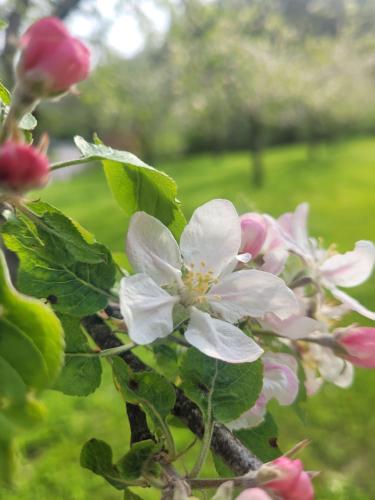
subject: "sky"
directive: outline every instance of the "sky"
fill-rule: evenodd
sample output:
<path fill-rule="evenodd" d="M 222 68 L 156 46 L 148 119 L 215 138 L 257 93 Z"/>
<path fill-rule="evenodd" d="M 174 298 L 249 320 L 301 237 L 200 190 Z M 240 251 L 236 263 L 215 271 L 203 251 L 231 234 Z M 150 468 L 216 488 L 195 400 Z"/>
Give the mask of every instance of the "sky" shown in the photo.
<path fill-rule="evenodd" d="M 119 0 L 96 0 L 95 4 L 103 20 L 107 21 L 111 24 L 107 36 L 106 45 L 117 51 L 126 57 L 130 57 L 142 49 L 144 38 L 136 16 L 130 12 L 125 8 L 118 8 Z M 156 7 L 152 0 L 138 0 L 143 13 L 152 23 L 157 31 L 162 33 L 167 29 L 168 23 L 168 15 L 163 9 Z M 92 17 L 84 14 L 86 13 L 74 13 L 68 20 L 68 24 L 73 34 L 79 37 L 89 37 L 95 32 L 96 24 Z"/>

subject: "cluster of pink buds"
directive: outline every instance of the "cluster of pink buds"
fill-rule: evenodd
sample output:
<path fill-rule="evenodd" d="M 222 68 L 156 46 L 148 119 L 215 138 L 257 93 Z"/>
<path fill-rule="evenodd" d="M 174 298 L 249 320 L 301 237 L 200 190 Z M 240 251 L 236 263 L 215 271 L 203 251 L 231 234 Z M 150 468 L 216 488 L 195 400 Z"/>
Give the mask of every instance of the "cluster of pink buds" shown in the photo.
<path fill-rule="evenodd" d="M 19 194 L 31 189 L 44 186 L 47 182 L 50 169 L 48 159 L 42 151 L 30 145 L 21 142 L 20 135 L 17 129 L 17 123 L 24 114 L 32 109 L 41 98 L 55 97 L 61 95 L 70 90 L 72 86 L 88 76 L 90 61 L 90 54 L 88 48 L 77 39 L 71 36 L 64 25 L 58 18 L 48 17 L 35 22 L 25 33 L 21 38 L 21 53 L 16 71 L 17 81 L 12 103 L 7 119 L 3 126 L 2 137 L 3 143 L 0 147 L 0 192 Z"/>

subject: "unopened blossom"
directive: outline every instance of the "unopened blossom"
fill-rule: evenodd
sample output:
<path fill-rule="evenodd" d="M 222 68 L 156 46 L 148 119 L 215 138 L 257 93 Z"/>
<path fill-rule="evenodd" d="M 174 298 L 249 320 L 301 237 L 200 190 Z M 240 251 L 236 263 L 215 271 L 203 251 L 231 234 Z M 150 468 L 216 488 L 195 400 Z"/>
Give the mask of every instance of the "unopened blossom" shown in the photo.
<path fill-rule="evenodd" d="M 47 157 L 41 152 L 34 147 L 30 145 L 11 140 L 7 140 L 4 144 L 0 146 L 0 190 L 11 192 L 21 193 L 30 189 L 43 186 L 47 182 L 49 171 L 49 163 Z"/>
<path fill-rule="evenodd" d="M 37 98 L 44 97 L 52 97 L 67 92 L 75 84 L 87 78 L 90 65 L 90 54 L 88 48 L 79 40 L 71 36 L 62 22 L 57 17 L 47 17 L 41 19 L 30 26 L 21 39 L 21 53 L 17 68 L 17 78 L 24 89 Z"/>
<path fill-rule="evenodd" d="M 299 381 L 297 375 L 298 366 L 294 357 L 288 354 L 282 353 L 267 353 L 262 356 L 263 368 L 263 385 L 261 393 L 254 406 L 235 420 L 228 424 L 229 428 L 236 430 L 246 428 L 250 428 L 259 425 L 265 416 L 267 403 L 272 399 L 276 399 L 280 405 L 284 406 L 292 404 L 297 396 L 299 388 Z"/>
<path fill-rule="evenodd" d="M 285 214 L 278 219 L 278 223 L 281 229 L 287 248 L 301 257 L 309 268 L 311 278 L 320 287 L 328 289 L 333 296 L 347 308 L 375 321 L 375 312 L 370 311 L 356 300 L 345 293 L 339 287 L 347 288 L 359 285 L 368 279 L 372 272 L 375 262 L 375 245 L 369 241 L 363 240 L 356 242 L 354 250 L 341 254 L 337 253 L 331 249 L 320 248 L 316 240 L 308 236 L 307 230 L 308 204 L 304 203 L 298 206 L 295 212 Z"/>
<path fill-rule="evenodd" d="M 306 343 L 299 344 L 302 361 L 305 373 L 305 385 L 307 393 L 310 396 L 317 392 L 325 381 L 332 383 L 337 386 L 343 388 L 347 388 L 352 384 L 354 372 L 353 367 L 351 363 L 335 354 L 330 348 L 314 343 Z"/>
<path fill-rule="evenodd" d="M 236 496 L 236 500 L 272 500 L 272 498 L 264 489 L 258 488 L 251 488 L 244 490 L 237 498 Z"/>
<path fill-rule="evenodd" d="M 273 274 L 279 275 L 283 270 L 289 254 L 279 227 L 275 219 L 266 214 L 259 214 L 251 212 L 240 216 L 242 234 L 242 238 L 240 252 L 248 252 L 251 256 L 251 261 L 249 267 L 254 267 Z"/>
<path fill-rule="evenodd" d="M 312 500 L 314 497 L 314 492 L 311 480 L 308 474 L 304 470 L 301 460 L 293 460 L 286 457 L 280 457 L 265 466 L 274 468 L 279 477 L 266 483 L 265 487 L 271 491 L 273 491 L 283 500 Z"/>
<path fill-rule="evenodd" d="M 267 225 L 265 220 L 260 214 L 254 213 L 248 213 L 243 215 L 240 217 L 241 229 L 241 244 L 240 253 L 249 253 L 253 259 L 258 255 L 262 248 L 267 236 Z"/>
<path fill-rule="evenodd" d="M 371 327 L 358 327 L 347 329 L 337 335 L 336 338 L 339 345 L 345 350 L 347 354 L 345 358 L 353 364 L 365 368 L 375 368 L 375 328 Z"/>
<path fill-rule="evenodd" d="M 213 200 L 198 208 L 183 231 L 179 247 L 168 228 L 157 219 L 143 212 L 136 213 L 131 219 L 127 239 L 127 256 L 137 274 L 122 279 L 120 295 L 121 310 L 131 339 L 139 344 L 147 344 L 169 335 L 173 330 L 173 310 L 177 304 L 183 307 L 189 320 L 185 335 L 185 340 L 208 356 L 235 363 L 255 361 L 262 353 L 262 349 L 235 325 L 244 318 L 261 318 L 269 311 L 283 319 L 298 312 L 298 304 L 294 295 L 280 278 L 266 272 L 255 270 L 235 270 L 238 262 L 237 256 L 241 245 L 241 228 L 237 212 L 231 202 L 224 200 Z"/>

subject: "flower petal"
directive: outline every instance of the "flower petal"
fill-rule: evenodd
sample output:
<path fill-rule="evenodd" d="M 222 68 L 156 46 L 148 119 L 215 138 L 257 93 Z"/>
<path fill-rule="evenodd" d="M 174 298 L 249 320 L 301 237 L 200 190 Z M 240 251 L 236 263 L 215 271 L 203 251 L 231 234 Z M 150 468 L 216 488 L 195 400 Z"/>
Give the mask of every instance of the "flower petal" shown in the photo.
<path fill-rule="evenodd" d="M 180 246 L 186 267 L 193 268 L 197 272 L 202 272 L 206 273 L 212 271 L 214 277 L 219 276 L 224 269 L 227 272 L 232 271 L 238 262 L 235 258 L 240 247 L 241 241 L 241 229 L 238 215 L 231 201 L 218 199 L 209 202 L 196 209 L 190 221 L 184 230 L 181 237 Z"/>
<path fill-rule="evenodd" d="M 278 275 L 283 271 L 286 262 L 289 255 L 286 250 L 279 250 L 275 251 L 271 251 L 263 256 L 263 263 L 260 270 L 267 272 Z"/>
<path fill-rule="evenodd" d="M 192 307 L 191 309 L 190 322 L 185 334 L 185 338 L 189 343 L 208 356 L 222 360 L 231 363 L 236 363 L 253 362 L 261 356 L 263 351 L 251 338 L 247 336 L 238 328 L 226 322 L 212 318 L 209 314 Z"/>
<path fill-rule="evenodd" d="M 309 210 L 309 206 L 307 203 L 299 204 L 294 212 L 290 212 L 283 215 L 278 219 L 278 222 L 284 237 L 290 244 L 290 248 L 303 257 L 308 257 L 311 253 L 309 239 L 307 229 L 307 221 Z"/>
<path fill-rule="evenodd" d="M 128 332 L 131 339 L 138 344 L 148 344 L 161 337 L 165 337 L 173 331 L 173 324 L 172 313 L 174 305 L 179 301 L 178 297 L 171 296 L 157 285 L 151 278 L 144 274 L 138 274 L 130 277 L 123 278 L 121 281 L 120 294 L 120 306 L 123 317 L 128 328 Z"/>
<path fill-rule="evenodd" d="M 329 258 L 320 266 L 320 270 L 324 278 L 333 284 L 344 287 L 351 287 L 359 285 L 368 279 L 373 269 L 375 261 L 375 247 L 372 242 L 363 240 L 356 242 L 354 250 L 343 254 L 337 254 Z"/>
<path fill-rule="evenodd" d="M 325 324 L 309 317 L 295 315 L 283 320 L 280 319 L 272 313 L 267 313 L 261 323 L 263 329 L 268 329 L 280 335 L 294 340 L 303 338 L 315 332 L 326 332 L 327 328 Z"/>
<path fill-rule="evenodd" d="M 213 311 L 218 314 L 227 321 L 234 323 L 247 316 L 258 318 L 262 317 L 268 312 L 272 312 L 280 318 L 284 319 L 299 312 L 299 304 L 294 294 L 286 285 L 284 281 L 270 273 L 256 270 L 240 270 L 224 277 L 218 284 L 213 286 L 207 296 L 207 298 Z"/>
<path fill-rule="evenodd" d="M 226 424 L 226 425 L 230 430 L 234 430 L 247 429 L 258 426 L 263 420 L 266 413 L 267 400 L 263 394 L 261 394 L 253 407 L 249 410 L 245 412 L 236 419 Z"/>
<path fill-rule="evenodd" d="M 180 280 L 181 270 L 181 257 L 178 245 L 169 229 L 165 226 L 157 219 L 144 212 L 137 212 L 132 217 L 130 223 L 127 237 L 126 248 L 129 260 L 136 272 L 144 273 L 152 277 L 155 282 L 160 285 L 167 284 Z"/>
<path fill-rule="evenodd" d="M 333 296 L 341 302 L 345 306 L 350 310 L 357 312 L 363 316 L 375 321 L 375 312 L 369 310 L 359 302 L 355 299 L 341 290 L 335 287 L 330 287 L 329 289 Z"/>
<path fill-rule="evenodd" d="M 319 371 L 323 379 L 336 385 L 342 388 L 346 388 L 350 386 L 353 380 L 353 372 L 354 374 L 353 366 L 345 360 L 335 355 L 331 349 L 314 344 L 311 344 L 310 350 L 317 362 Z"/>
<path fill-rule="evenodd" d="M 264 367 L 264 377 L 262 393 L 268 401 L 274 398 L 278 401 L 280 405 L 291 405 L 297 396 L 299 388 L 299 381 L 297 375 L 297 370 L 298 366 L 294 357 L 284 353 L 266 353 L 262 359 Z"/>

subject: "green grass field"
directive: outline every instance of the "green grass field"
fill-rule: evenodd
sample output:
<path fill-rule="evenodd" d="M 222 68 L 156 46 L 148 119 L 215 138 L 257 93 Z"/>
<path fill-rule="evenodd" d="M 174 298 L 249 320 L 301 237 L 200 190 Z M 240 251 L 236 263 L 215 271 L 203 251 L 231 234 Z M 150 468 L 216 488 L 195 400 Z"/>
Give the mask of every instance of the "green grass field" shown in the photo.
<path fill-rule="evenodd" d="M 323 237 L 326 243 L 336 242 L 340 251 L 350 250 L 357 239 L 375 239 L 375 139 L 357 139 L 318 150 L 314 158 L 308 157 L 305 146 L 282 147 L 269 150 L 265 155 L 266 175 L 266 187 L 255 191 L 250 184 L 249 159 L 246 153 L 229 154 L 218 157 L 208 155 L 196 156 L 170 163 L 156 165 L 175 178 L 179 186 L 179 196 L 188 217 L 199 204 L 216 197 L 230 198 L 241 212 L 257 209 L 276 215 L 291 209 L 304 200 L 311 203 L 311 234 Z M 127 428 L 122 405 L 111 384 L 110 376 L 107 372 L 102 385 L 95 394 L 87 399 L 69 397 L 50 391 L 43 396 L 50 413 L 42 425 L 21 437 L 22 463 L 17 491 L 0 493 L 0 498 L 7 500 L 46 500 L 52 498 L 64 500 L 81 500 L 93 498 L 104 500 L 119 499 L 123 497 L 98 477 L 79 467 L 79 452 L 83 443 L 93 436 L 109 441 L 118 455 L 122 452 L 127 441 Z M 318 499 L 358 500 L 375 498 L 373 471 L 375 459 L 375 372 L 357 370 L 354 386 L 347 390 L 327 386 L 307 403 L 304 422 L 289 409 L 273 408 L 280 430 L 280 445 L 285 450 L 301 438 L 309 437 L 313 442 L 303 456 L 308 469 L 324 471 L 316 481 Z M 43 194 L 43 199 L 55 205 L 77 220 L 96 235 L 97 239 L 117 251 L 123 250 L 126 220 L 109 194 L 104 176 L 99 166 L 94 165 L 71 181 L 54 182 Z M 375 278 L 371 279 L 367 284 L 353 291 L 354 295 L 370 308 L 375 308 Z M 192 438 L 186 432 L 177 431 L 176 436 L 181 446 Z M 145 493 L 143 498 L 156 498 Z"/>

